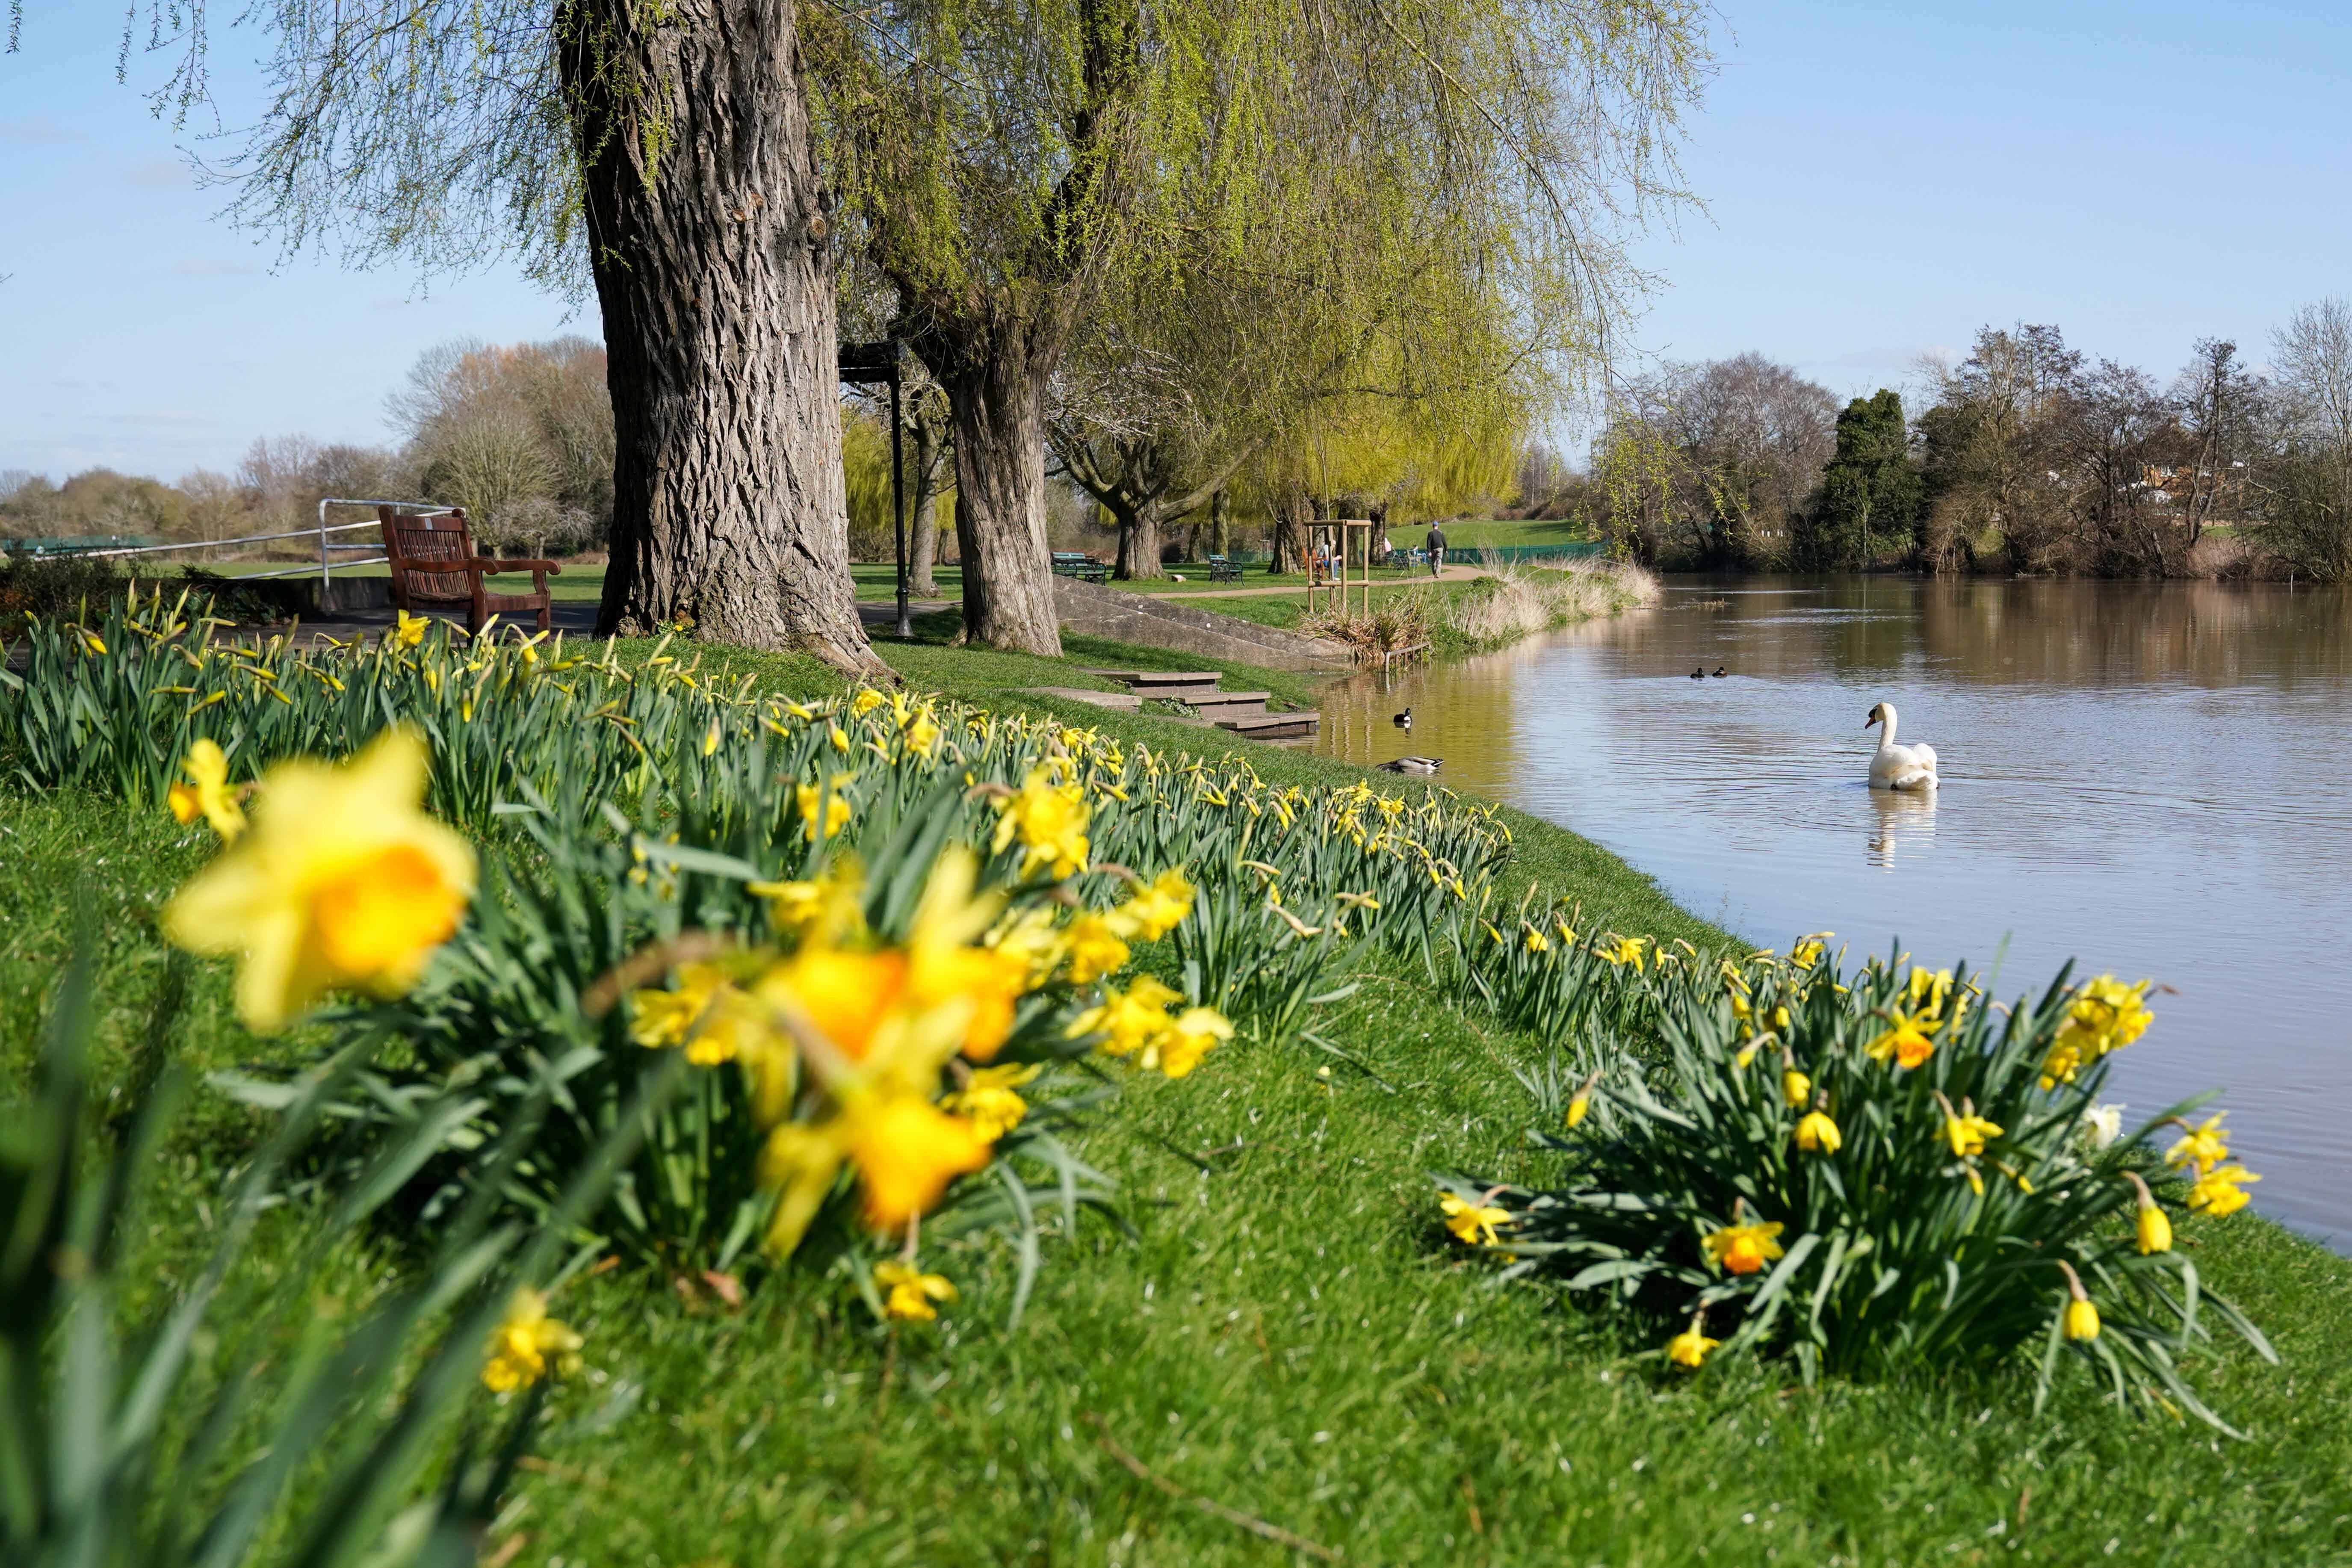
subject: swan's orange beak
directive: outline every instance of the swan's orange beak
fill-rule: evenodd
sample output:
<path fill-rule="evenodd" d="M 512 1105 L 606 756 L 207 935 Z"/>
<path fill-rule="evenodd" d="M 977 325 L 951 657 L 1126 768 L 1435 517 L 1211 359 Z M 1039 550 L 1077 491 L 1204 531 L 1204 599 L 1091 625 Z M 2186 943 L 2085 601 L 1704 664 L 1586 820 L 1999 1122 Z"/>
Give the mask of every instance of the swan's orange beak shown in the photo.
<path fill-rule="evenodd" d="M 1868 728 L 1876 724 L 1880 721 L 1874 709 L 1866 718 L 1864 727 Z"/>

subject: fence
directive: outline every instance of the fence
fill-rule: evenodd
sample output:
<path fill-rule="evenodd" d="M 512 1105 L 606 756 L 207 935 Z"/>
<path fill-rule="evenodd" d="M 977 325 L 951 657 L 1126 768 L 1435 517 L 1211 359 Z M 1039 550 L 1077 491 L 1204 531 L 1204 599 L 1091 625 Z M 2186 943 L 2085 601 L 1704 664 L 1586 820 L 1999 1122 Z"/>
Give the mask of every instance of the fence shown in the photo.
<path fill-rule="evenodd" d="M 27 554 L 76 554 L 91 558 L 111 559 L 223 548 L 294 539 L 316 539 L 319 556 L 316 568 L 321 585 L 329 583 L 333 566 L 354 567 L 387 563 L 382 542 L 347 543 L 330 540 L 330 535 L 381 528 L 378 520 L 330 525 L 327 521 L 328 508 L 390 508 L 401 511 L 436 512 L 449 510 L 437 503 L 400 500 L 324 498 L 318 504 L 317 527 L 226 539 L 168 543 L 124 543 L 104 539 L 5 542 L 11 547 L 21 544 Z M 282 569 L 241 574 L 250 581 L 301 575 L 314 569 L 307 563 Z M 333 554 L 373 551 L 378 552 L 361 561 L 335 562 Z"/>
<path fill-rule="evenodd" d="M 155 542 L 152 539 L 142 536 L 105 535 L 51 538 L 0 538 L 0 556 L 34 558 L 90 554 L 119 549 L 149 546 Z"/>

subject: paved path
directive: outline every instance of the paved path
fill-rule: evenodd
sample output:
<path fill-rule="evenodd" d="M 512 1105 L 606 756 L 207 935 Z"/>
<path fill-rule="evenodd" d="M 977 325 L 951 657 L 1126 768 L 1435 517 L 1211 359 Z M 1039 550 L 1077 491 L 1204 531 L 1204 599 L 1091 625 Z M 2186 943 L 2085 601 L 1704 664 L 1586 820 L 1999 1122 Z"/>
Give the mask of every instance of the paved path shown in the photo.
<path fill-rule="evenodd" d="M 1146 597 L 1171 601 L 1305 594 L 1306 584 L 1289 584 L 1255 588 L 1166 591 L 1145 594 Z M 1389 577 L 1376 577 L 1370 584 L 1375 588 L 1402 587 L 1434 580 L 1425 573 L 1410 572 Z M 1452 582 L 1475 580 L 1490 574 L 1483 568 L 1451 563 L 1443 569 L 1443 580 Z M 1351 592 L 1360 589 L 1362 585 L 1360 580 L 1346 584 Z M 1336 591 L 1339 584 L 1321 584 Z"/>

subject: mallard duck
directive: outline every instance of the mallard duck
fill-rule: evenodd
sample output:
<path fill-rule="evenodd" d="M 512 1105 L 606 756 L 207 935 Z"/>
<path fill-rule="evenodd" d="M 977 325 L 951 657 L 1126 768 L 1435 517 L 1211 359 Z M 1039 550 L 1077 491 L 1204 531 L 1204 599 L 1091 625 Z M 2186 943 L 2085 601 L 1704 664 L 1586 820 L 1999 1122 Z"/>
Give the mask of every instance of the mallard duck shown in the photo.
<path fill-rule="evenodd" d="M 1937 787 L 1937 757 L 1933 748 L 1925 744 L 1896 745 L 1897 713 L 1893 705 L 1882 702 L 1871 708 L 1864 725 L 1883 724 L 1882 734 L 1870 765 L 1869 781 L 1873 788 L 1904 791 L 1929 790 Z"/>
<path fill-rule="evenodd" d="M 1414 755 L 1408 755 L 1378 764 L 1378 770 L 1396 773 L 1425 776 L 1437 774 L 1443 766 L 1443 759 Z"/>

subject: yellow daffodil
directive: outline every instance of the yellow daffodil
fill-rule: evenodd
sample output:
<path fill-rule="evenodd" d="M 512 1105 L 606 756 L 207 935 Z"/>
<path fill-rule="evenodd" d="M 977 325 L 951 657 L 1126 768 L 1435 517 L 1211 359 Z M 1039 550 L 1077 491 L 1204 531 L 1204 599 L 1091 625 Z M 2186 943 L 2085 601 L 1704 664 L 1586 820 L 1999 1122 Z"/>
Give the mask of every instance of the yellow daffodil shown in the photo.
<path fill-rule="evenodd" d="M 696 1066 L 712 1067 L 764 1048 L 773 1033 L 757 1002 L 734 985 L 726 969 L 712 963 L 690 963 L 679 967 L 673 990 L 642 989 L 632 994 L 629 1035 L 635 1043 L 647 1048 L 684 1047 L 688 1060 Z"/>
<path fill-rule="evenodd" d="M 1930 1015 L 1906 1012 L 1898 1008 L 1890 1010 L 1888 1026 L 1864 1047 L 1871 1059 L 1884 1063 L 1891 1058 L 1906 1069 L 1916 1068 L 1930 1057 L 1935 1047 L 1928 1032 L 1937 1026 L 1937 1020 Z"/>
<path fill-rule="evenodd" d="M 1801 1110 L 1809 1103 L 1812 1094 L 1812 1080 L 1805 1074 L 1792 1067 L 1783 1070 L 1781 1086 L 1785 1103 L 1792 1110 Z"/>
<path fill-rule="evenodd" d="M 955 1285 L 941 1275 L 921 1273 L 918 1268 L 895 1259 L 878 1264 L 872 1272 L 876 1284 L 886 1291 L 885 1316 L 891 1321 L 931 1321 L 938 1316 L 935 1303 L 953 1302 L 959 1295 Z"/>
<path fill-rule="evenodd" d="M 1721 1341 L 1705 1336 L 1696 1321 L 1692 1327 L 1672 1337 L 1665 1347 L 1665 1353 L 1671 1363 L 1687 1369 L 1697 1369 L 1703 1364 L 1708 1354 L 1720 1346 Z"/>
<path fill-rule="evenodd" d="M 386 631 L 386 640 L 394 646 L 405 648 L 414 648 L 421 646 L 430 623 L 427 617 L 413 616 L 404 610 L 399 610 L 394 626 Z"/>
<path fill-rule="evenodd" d="M 2136 1237 L 2138 1249 L 2143 1256 L 2170 1251 L 2173 1242 L 2172 1227 L 2168 1216 L 2150 1200 L 2139 1209 L 2137 1218 Z"/>
<path fill-rule="evenodd" d="M 504 1318 L 490 1338 L 480 1381 L 492 1392 L 504 1393 L 535 1384 L 551 1370 L 564 1375 L 577 1369 L 583 1338 L 566 1325 L 549 1317 L 545 1295 L 526 1287 L 516 1291 Z"/>
<path fill-rule="evenodd" d="M 1125 968 L 1129 960 L 1129 950 L 1113 920 L 1099 913 L 1081 913 L 1066 928 L 1067 979 L 1074 985 L 1084 985 Z"/>
<path fill-rule="evenodd" d="M 1842 1135 L 1834 1121 L 1824 1112 L 1817 1110 L 1805 1115 L 1796 1126 L 1794 1136 L 1797 1146 L 1803 1152 L 1834 1155 L 1842 1146 Z"/>
<path fill-rule="evenodd" d="M 982 1168 L 990 1158 L 990 1145 L 970 1121 L 947 1114 L 918 1095 L 898 1095 L 845 1112 L 848 1156 L 858 1169 L 864 1197 L 864 1212 L 870 1225 L 894 1230 L 935 1205 L 950 1179 Z"/>
<path fill-rule="evenodd" d="M 1102 986 L 1103 1001 L 1076 1016 L 1066 1030 L 1066 1037 L 1075 1039 L 1097 1033 L 1106 1037 L 1097 1048 L 1111 1057 L 1135 1055 L 1154 1043 L 1170 1024 L 1167 1007 L 1181 999 L 1181 994 L 1149 974 L 1139 976 L 1124 991 L 1108 984 Z"/>
<path fill-rule="evenodd" d="M 2153 1019 L 2144 999 L 2152 983 L 2146 980 L 2126 987 L 2109 974 L 2103 974 L 2084 984 L 2077 993 L 2045 1060 L 2042 1076 L 2043 1088 L 2073 1081 L 2079 1072 L 2110 1052 L 2135 1043 Z"/>
<path fill-rule="evenodd" d="M 2173 1144 L 2166 1152 L 2167 1163 L 2177 1168 L 2193 1165 L 2201 1173 L 2210 1170 L 2231 1158 L 2225 1134 L 2221 1126 L 2228 1112 L 2224 1111 L 2216 1113 L 2195 1127 L 2187 1129 L 2187 1135 Z"/>
<path fill-rule="evenodd" d="M 1043 1069 L 1039 1064 L 984 1068 L 972 1072 L 965 1087 L 943 1098 L 940 1103 L 942 1110 L 966 1118 L 982 1139 L 992 1144 L 1018 1126 L 1026 1115 L 1027 1102 L 1016 1090 L 1035 1079 Z"/>
<path fill-rule="evenodd" d="M 2070 1300 L 2064 1310 L 2063 1336 L 2070 1342 L 2087 1342 L 2097 1339 L 2101 1330 L 2100 1316 L 2095 1304 L 2084 1297 Z"/>
<path fill-rule="evenodd" d="M 175 819 L 184 826 L 202 815 L 224 843 L 233 843 L 246 829 L 248 823 L 234 792 L 228 787 L 226 757 L 217 743 L 207 737 L 194 741 L 181 766 L 189 782 L 173 784 L 167 794 L 167 804 Z"/>
<path fill-rule="evenodd" d="M 1821 932 L 1802 938 L 1792 949 L 1790 961 L 1792 966 L 1800 970 L 1810 970 L 1822 959 L 1825 950 L 1822 939 L 1834 935 L 1834 932 Z"/>
<path fill-rule="evenodd" d="M 822 837 L 829 840 L 842 831 L 852 818 L 852 808 L 844 793 L 856 775 L 841 772 L 834 775 L 828 791 L 814 784 L 804 783 L 795 785 L 795 798 L 805 840 L 814 843 L 820 837 L 819 817 L 822 807 Z"/>
<path fill-rule="evenodd" d="M 262 782 L 267 804 L 254 827 L 181 889 L 163 911 L 164 933 L 177 945 L 201 954 L 239 956 L 236 993 L 239 1016 L 256 1031 L 276 1030 L 329 990 L 348 986 L 389 998 L 412 986 L 433 952 L 453 933 L 475 890 L 476 859 L 470 845 L 421 811 L 428 764 L 424 742 L 412 731 L 394 728 L 341 766 L 300 760 L 279 763 Z"/>
<path fill-rule="evenodd" d="M 1530 926 L 1525 928 L 1524 943 L 1525 950 L 1530 953 L 1543 953 L 1549 951 L 1550 943 L 1543 932 Z"/>
<path fill-rule="evenodd" d="M 1511 1221 L 1509 1210 L 1467 1201 L 1451 1193 L 1441 1194 L 1441 1207 L 1446 1228 L 1463 1244 L 1493 1246 L 1498 1242 L 1496 1227 Z"/>
<path fill-rule="evenodd" d="M 2188 1201 L 2189 1208 L 2211 1217 L 2221 1217 L 2236 1212 L 2251 1202 L 2250 1195 L 2241 1190 L 2242 1184 L 2259 1182 L 2262 1178 L 2238 1164 L 2230 1164 L 2202 1172 L 2192 1186 Z"/>
<path fill-rule="evenodd" d="M 1948 1104 L 1941 1134 L 1956 1158 L 1966 1159 L 1981 1154 L 1989 1140 L 2000 1137 L 2005 1130 L 1970 1110 L 1964 1114 L 1953 1114 Z"/>
<path fill-rule="evenodd" d="M 886 700 L 881 693 L 869 688 L 860 689 L 850 699 L 849 707 L 853 715 L 862 717 L 883 705 Z"/>
<path fill-rule="evenodd" d="M 1589 1113 L 1592 1092 L 1597 1088 L 1602 1074 L 1596 1070 L 1588 1077 L 1570 1097 L 1565 1114 L 1566 1130 L 1574 1131 Z"/>
<path fill-rule="evenodd" d="M 841 857 L 815 879 L 749 883 L 747 890 L 767 900 L 771 925 L 779 934 L 837 942 L 864 931 L 865 925 L 861 906 L 864 890 L 863 867 L 855 857 Z"/>
<path fill-rule="evenodd" d="M 1020 873 L 1025 877 L 1042 868 L 1058 880 L 1084 869 L 1088 861 L 1089 843 L 1087 833 L 1090 812 L 1082 789 L 1075 784 L 1055 784 L 1047 767 L 1032 768 L 1021 791 L 996 803 L 1000 816 L 991 847 L 1001 854 L 1018 838 L 1024 849 Z"/>
<path fill-rule="evenodd" d="M 1195 889 L 1181 868 L 1172 868 L 1163 871 L 1150 883 L 1140 886 L 1127 903 L 1111 911 L 1108 917 L 1114 930 L 1123 936 L 1147 941 L 1161 939 L 1190 914 L 1195 897 Z"/>
<path fill-rule="evenodd" d="M 1712 1232 L 1702 1239 L 1708 1258 L 1727 1272 L 1738 1276 L 1760 1272 L 1767 1263 L 1782 1256 L 1784 1251 L 1777 1239 L 1785 1227 L 1781 1222 L 1736 1224 Z"/>
<path fill-rule="evenodd" d="M 1595 955 L 1614 966 L 1630 964 L 1638 973 L 1645 970 L 1644 938 L 1614 937 L 1611 942 L 1594 949 Z"/>
<path fill-rule="evenodd" d="M 1234 1026 L 1215 1009 L 1195 1005 L 1172 1017 L 1167 1026 L 1143 1052 L 1138 1061 L 1144 1069 L 1159 1069 L 1167 1079 L 1180 1079 L 1192 1071 L 1210 1049 L 1234 1037 Z"/>

